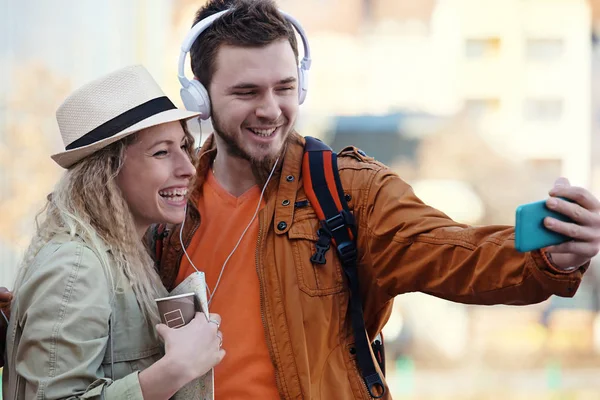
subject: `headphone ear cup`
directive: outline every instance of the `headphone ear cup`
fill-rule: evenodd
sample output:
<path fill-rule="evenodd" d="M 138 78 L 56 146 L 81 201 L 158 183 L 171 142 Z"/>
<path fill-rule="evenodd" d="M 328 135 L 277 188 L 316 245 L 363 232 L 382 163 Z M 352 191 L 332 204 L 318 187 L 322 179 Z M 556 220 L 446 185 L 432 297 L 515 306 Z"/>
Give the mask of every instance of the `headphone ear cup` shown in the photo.
<path fill-rule="evenodd" d="M 298 87 L 299 103 L 301 106 L 305 100 L 307 93 L 308 75 L 308 71 L 307 71 L 300 67 L 299 69 L 298 67 Z"/>
<path fill-rule="evenodd" d="M 183 103 L 186 109 L 193 112 L 198 112 L 202 114 L 198 117 L 203 120 L 210 119 L 210 100 L 207 92 L 203 85 L 198 81 L 196 79 L 189 81 L 189 85 L 187 88 L 183 87 L 180 90 L 180 95 Z"/>

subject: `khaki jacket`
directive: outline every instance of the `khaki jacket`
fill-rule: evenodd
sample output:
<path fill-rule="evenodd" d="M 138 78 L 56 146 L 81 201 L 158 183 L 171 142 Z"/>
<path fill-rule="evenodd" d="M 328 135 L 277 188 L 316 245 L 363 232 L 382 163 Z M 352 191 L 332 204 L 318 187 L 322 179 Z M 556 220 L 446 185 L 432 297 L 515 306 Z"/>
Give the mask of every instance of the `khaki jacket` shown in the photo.
<path fill-rule="evenodd" d="M 343 189 L 350 197 L 349 206 L 356 218 L 358 228 L 359 274 L 366 328 L 372 340 L 389 318 L 393 298 L 401 293 L 420 292 L 465 304 L 528 304 L 540 302 L 552 295 L 574 296 L 587 265 L 568 275 L 555 270 L 540 252 L 521 254 L 514 250 L 514 229 L 506 226 L 469 227 L 455 222 L 441 212 L 422 203 L 415 195 L 411 187 L 385 166 L 354 148 L 347 148 L 339 154 L 338 161 Z M 368 393 L 356 366 L 352 328 L 347 317 L 349 292 L 340 263 L 333 248 L 326 253 L 326 265 L 312 265 L 310 258 L 314 252 L 319 222 L 305 195 L 301 173 L 304 139 L 296 135 L 286 151 L 281 171 L 274 177 L 266 192 L 266 205 L 259 215 L 259 231 L 254 264 L 260 281 L 262 318 L 269 350 L 276 373 L 276 382 L 282 399 L 369 399 Z M 162 281 L 168 289 L 173 287 L 182 256 L 178 226 L 167 231 L 159 267 Z M 183 235 L 184 244 L 188 244 L 203 219 L 195 207 L 199 193 L 197 188 L 192 193 Z M 215 153 L 214 141 L 211 137 L 201 149 L 197 173 L 197 187 L 202 184 Z"/>
<path fill-rule="evenodd" d="M 4 400 L 43 399 L 100 399 L 102 395 L 106 399 L 143 399 L 137 373 L 159 360 L 162 348 L 153 333 L 153 327 L 146 322 L 131 288 L 122 272 L 114 272 L 118 287 L 111 307 L 112 290 L 97 253 L 78 238 L 60 234 L 54 237 L 37 255 L 13 301 L 7 340 L 6 365 L 3 378 L 3 396 Z M 112 318 L 112 335 L 109 324 Z M 111 352 L 111 338 L 114 347 Z"/>

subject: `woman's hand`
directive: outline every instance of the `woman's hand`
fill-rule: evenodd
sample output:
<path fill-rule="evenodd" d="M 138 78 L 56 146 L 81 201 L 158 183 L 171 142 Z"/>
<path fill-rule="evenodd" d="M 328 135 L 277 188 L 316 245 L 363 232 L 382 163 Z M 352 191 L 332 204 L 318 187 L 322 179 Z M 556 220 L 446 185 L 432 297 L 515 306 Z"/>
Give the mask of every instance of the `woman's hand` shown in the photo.
<path fill-rule="evenodd" d="M 156 328 L 158 333 L 165 343 L 165 357 L 174 368 L 180 371 L 183 376 L 187 376 L 191 380 L 205 374 L 216 365 L 219 364 L 225 355 L 225 351 L 221 348 L 222 342 L 222 333 L 218 330 L 221 320 L 219 314 L 210 314 L 210 318 L 208 322 L 206 316 L 202 313 L 197 312 L 193 320 L 185 326 L 178 328 L 170 328 L 163 324 L 159 324 Z"/>
<path fill-rule="evenodd" d="M 222 342 L 222 334 L 218 329 L 221 319 L 218 314 L 210 314 L 210 320 L 207 321 L 205 314 L 197 312 L 191 322 L 181 328 L 170 328 L 163 324 L 157 324 L 156 330 L 165 343 L 165 356 L 154 364 L 139 374 L 140 385 L 145 400 L 162 400 L 170 398 L 177 391 L 194 379 L 204 375 L 222 360 L 226 352 L 221 348 Z"/>

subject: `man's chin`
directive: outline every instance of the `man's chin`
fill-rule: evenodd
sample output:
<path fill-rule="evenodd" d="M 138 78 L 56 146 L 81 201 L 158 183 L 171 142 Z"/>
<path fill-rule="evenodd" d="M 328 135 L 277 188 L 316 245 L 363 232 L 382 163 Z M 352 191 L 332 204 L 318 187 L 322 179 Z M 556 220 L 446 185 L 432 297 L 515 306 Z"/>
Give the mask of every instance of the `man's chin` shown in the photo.
<path fill-rule="evenodd" d="M 254 153 L 251 158 L 251 163 L 254 165 L 263 165 L 272 166 L 275 161 L 279 158 L 282 153 L 283 146 L 279 146 L 275 151 L 272 149 L 268 149 L 271 151 L 265 152 L 266 151 L 258 152 Z"/>
<path fill-rule="evenodd" d="M 260 144 L 250 141 L 235 141 L 225 135 L 219 134 L 226 144 L 228 154 L 239 159 L 249 162 L 254 171 L 267 169 L 269 173 L 276 160 L 283 152 L 289 136 L 289 132 L 270 143 L 264 143 Z"/>
<path fill-rule="evenodd" d="M 261 146 L 252 146 L 251 148 L 247 147 L 243 151 L 245 159 L 249 161 L 252 165 L 271 164 L 277 159 L 282 152 L 283 144 L 278 143 L 277 145 Z"/>

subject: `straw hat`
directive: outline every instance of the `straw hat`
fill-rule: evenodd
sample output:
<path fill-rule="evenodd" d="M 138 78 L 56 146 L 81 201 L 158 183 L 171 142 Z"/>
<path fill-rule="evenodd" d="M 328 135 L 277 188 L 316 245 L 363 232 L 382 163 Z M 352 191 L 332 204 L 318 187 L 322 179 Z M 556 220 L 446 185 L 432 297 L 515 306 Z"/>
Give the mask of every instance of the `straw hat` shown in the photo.
<path fill-rule="evenodd" d="M 177 109 L 173 103 L 169 100 L 147 70 L 143 66 L 137 65 L 120 69 L 85 85 L 71 94 L 57 110 L 56 117 L 65 147 L 65 151 L 52 155 L 52 159 L 65 169 L 77 162 L 99 150 L 129 135 L 146 128 L 169 122 L 188 119 L 199 115 L 199 113 Z"/>

